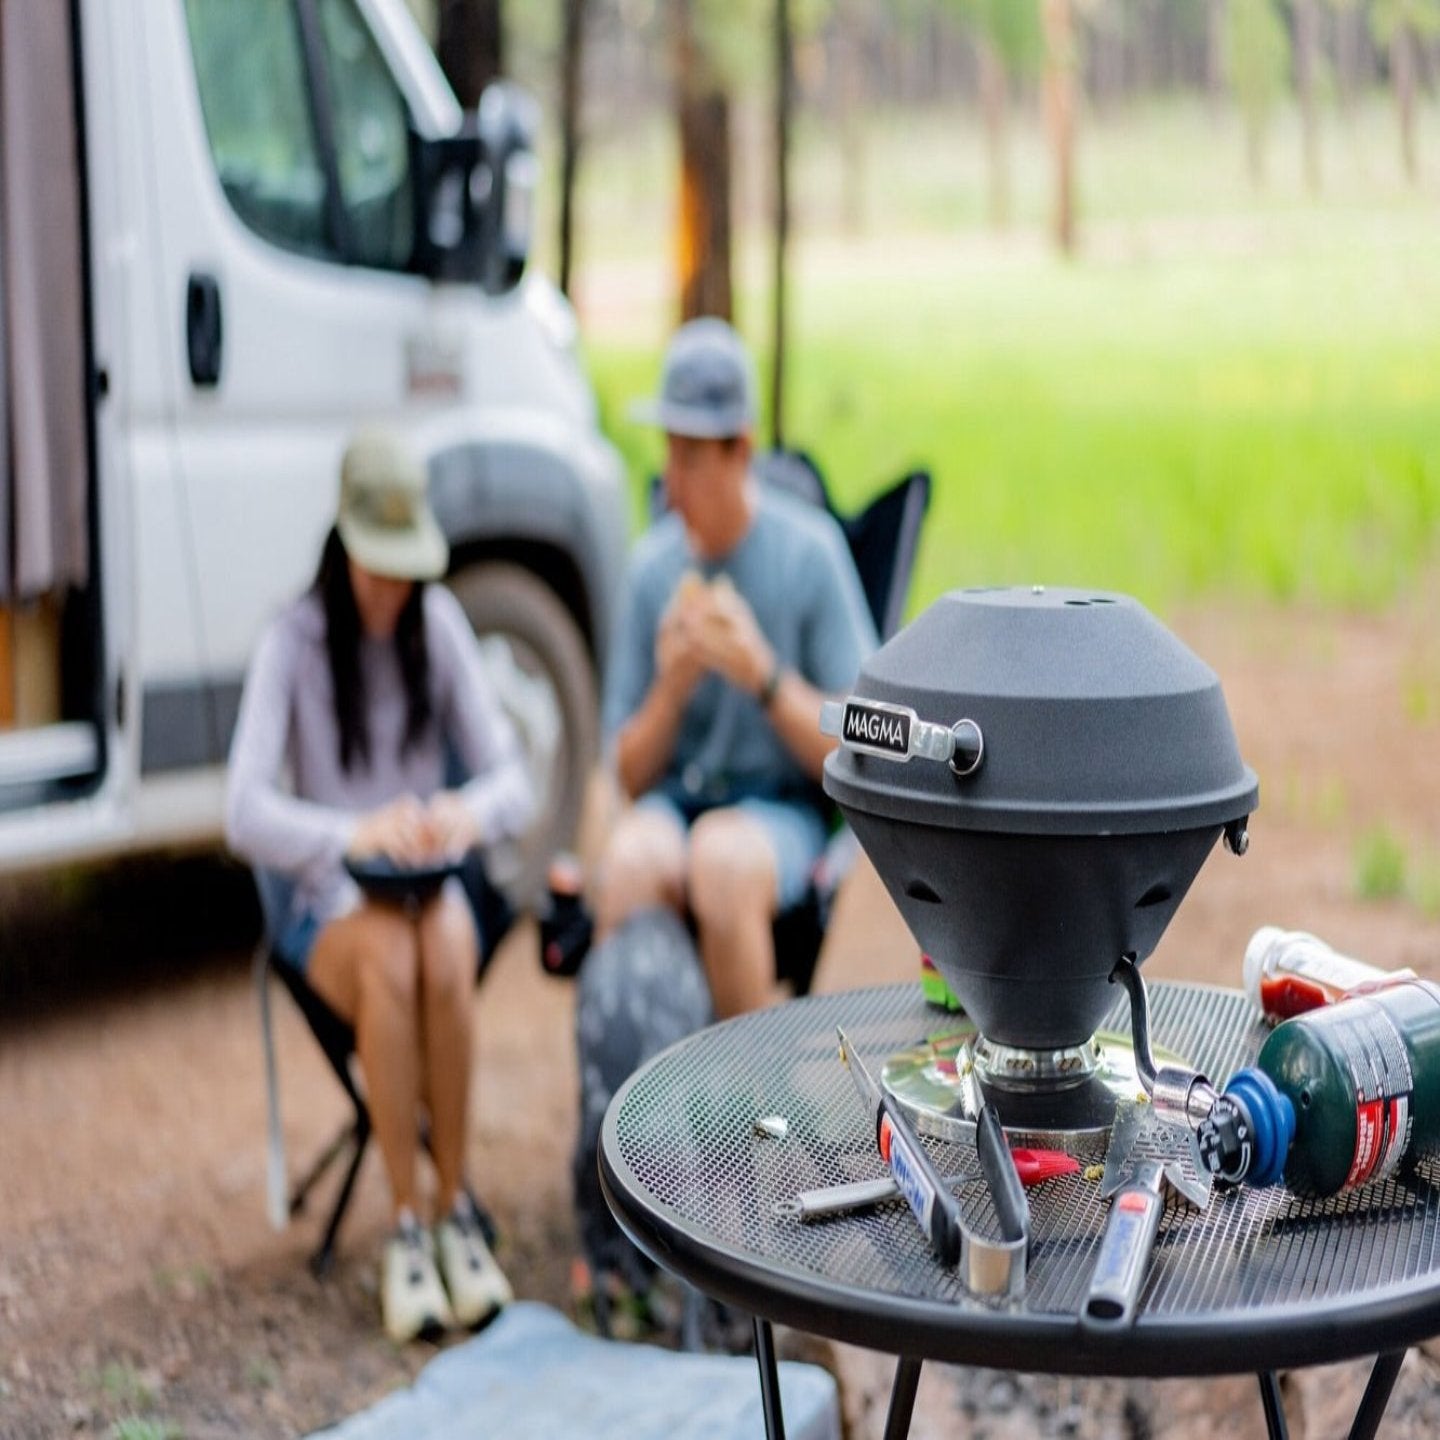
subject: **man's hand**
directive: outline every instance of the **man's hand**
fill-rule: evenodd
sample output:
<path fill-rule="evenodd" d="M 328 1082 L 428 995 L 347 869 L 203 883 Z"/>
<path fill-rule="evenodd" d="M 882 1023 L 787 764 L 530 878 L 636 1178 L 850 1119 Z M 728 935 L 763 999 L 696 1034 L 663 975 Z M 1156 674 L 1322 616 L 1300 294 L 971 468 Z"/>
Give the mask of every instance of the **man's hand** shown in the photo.
<path fill-rule="evenodd" d="M 704 674 L 707 667 L 701 649 L 701 638 L 709 605 L 709 590 L 693 571 L 687 571 L 661 618 L 657 629 L 655 657 L 657 682 L 675 705 L 682 706 Z"/>
<path fill-rule="evenodd" d="M 758 695 L 770 674 L 775 660 L 774 652 L 760 629 L 751 608 L 723 574 L 708 587 L 705 607 L 698 637 L 698 651 L 705 668 L 720 674 L 734 686 L 751 695 Z"/>

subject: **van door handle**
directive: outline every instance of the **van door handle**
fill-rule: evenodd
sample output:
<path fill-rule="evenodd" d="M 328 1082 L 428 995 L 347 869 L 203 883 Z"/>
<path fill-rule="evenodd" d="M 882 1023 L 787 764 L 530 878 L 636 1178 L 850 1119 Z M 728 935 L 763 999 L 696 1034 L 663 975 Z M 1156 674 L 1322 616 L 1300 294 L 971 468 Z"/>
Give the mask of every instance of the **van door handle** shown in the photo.
<path fill-rule="evenodd" d="M 222 343 L 222 318 L 219 282 L 214 275 L 199 272 L 190 274 L 187 287 L 186 314 L 186 329 L 189 369 L 192 382 L 197 388 L 214 388 L 218 383 L 221 371 Z"/>

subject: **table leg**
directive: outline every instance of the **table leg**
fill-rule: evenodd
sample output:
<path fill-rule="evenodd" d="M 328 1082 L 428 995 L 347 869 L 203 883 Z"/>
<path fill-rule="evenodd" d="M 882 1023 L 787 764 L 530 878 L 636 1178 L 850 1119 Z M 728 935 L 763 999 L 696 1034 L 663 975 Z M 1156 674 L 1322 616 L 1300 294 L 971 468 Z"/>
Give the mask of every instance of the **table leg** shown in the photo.
<path fill-rule="evenodd" d="M 1274 1371 L 1259 1372 L 1258 1377 L 1267 1426 L 1267 1430 L 1270 1440 L 1288 1440 L 1288 1429 L 1277 1377 Z"/>
<path fill-rule="evenodd" d="M 884 1433 L 883 1440 L 906 1440 L 910 1427 L 922 1364 L 922 1360 L 901 1356 L 898 1361 Z"/>
<path fill-rule="evenodd" d="M 1365 1392 L 1350 1431 L 1350 1440 L 1373 1440 L 1402 1365 L 1405 1354 L 1403 1350 L 1378 1356 Z"/>
<path fill-rule="evenodd" d="M 784 1440 L 785 1435 L 778 1373 L 772 1328 L 769 1321 L 756 1316 L 753 1320 L 756 1360 L 759 1368 L 763 1411 L 767 1440 Z"/>

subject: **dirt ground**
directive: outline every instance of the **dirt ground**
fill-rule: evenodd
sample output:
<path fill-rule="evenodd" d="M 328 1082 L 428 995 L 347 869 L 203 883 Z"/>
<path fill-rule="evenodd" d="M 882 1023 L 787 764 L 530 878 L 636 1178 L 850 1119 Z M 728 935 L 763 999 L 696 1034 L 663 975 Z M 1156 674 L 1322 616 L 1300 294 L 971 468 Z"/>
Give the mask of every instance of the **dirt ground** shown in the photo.
<path fill-rule="evenodd" d="M 332 1278 L 315 1282 L 303 1261 L 317 1234 L 313 1216 L 277 1235 L 264 1219 L 264 1086 L 248 951 L 256 922 L 243 875 L 214 862 L 172 861 L 103 872 L 6 882 L 0 890 L 0 1436 L 284 1436 L 326 1425 L 406 1381 L 435 1353 L 431 1346 L 392 1347 L 378 1327 L 374 1264 L 386 1217 L 378 1158 L 367 1161 Z M 1149 975 L 1237 983 L 1245 940 L 1263 922 L 1312 929 L 1353 954 L 1440 979 L 1440 652 L 1430 591 L 1380 619 L 1246 611 L 1171 616 L 1171 624 L 1221 675 L 1246 760 L 1261 774 L 1262 799 L 1243 861 L 1216 849 L 1146 970 Z M 520 1294 L 567 1308 L 573 1236 L 566 1168 L 575 1115 L 571 988 L 540 973 L 528 923 L 513 935 L 475 997 L 479 1042 L 471 1155 L 478 1186 L 503 1229 L 502 1259 Z M 1253 1379 L 1160 1384 L 1062 1380 L 927 1366 L 912 1435 L 1240 1436 L 1264 1434 Z M 865 866 L 844 894 L 818 973 L 821 990 L 915 976 L 915 946 Z M 327 1140 L 344 1111 L 317 1051 L 286 1002 L 277 1004 L 286 1130 L 293 1165 Z M 848 1347 L 808 1346 L 838 1374 L 851 1440 L 880 1435 L 893 1361 Z M 1336 1434 L 1359 1396 L 1363 1364 L 1289 1376 L 1286 1380 L 1292 1435 Z M 1412 1352 L 1382 1434 L 1393 1440 L 1440 1431 L 1436 1363 Z M 1362 899 L 1355 879 L 1361 836 L 1378 826 L 1398 844 L 1416 898 Z"/>

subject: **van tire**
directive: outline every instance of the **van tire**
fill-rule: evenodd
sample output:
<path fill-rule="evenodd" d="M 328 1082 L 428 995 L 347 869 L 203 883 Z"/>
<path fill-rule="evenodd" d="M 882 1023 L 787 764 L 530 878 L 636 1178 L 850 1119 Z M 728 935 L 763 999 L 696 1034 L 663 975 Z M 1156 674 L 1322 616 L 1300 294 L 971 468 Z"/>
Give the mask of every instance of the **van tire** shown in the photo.
<path fill-rule="evenodd" d="M 543 893 L 546 867 L 555 852 L 572 846 L 587 786 L 598 759 L 600 733 L 598 687 L 594 663 L 576 620 L 551 588 L 534 573 L 514 563 L 480 562 L 454 573 L 447 581 L 463 608 L 479 640 L 495 636 L 507 642 L 517 667 L 547 684 L 558 710 L 559 731 L 548 796 L 540 798 L 540 809 L 530 829 L 516 845 L 491 858 L 493 877 L 514 903 L 532 905 Z M 526 730 L 526 715 L 506 707 L 529 753 L 533 753 Z"/>

